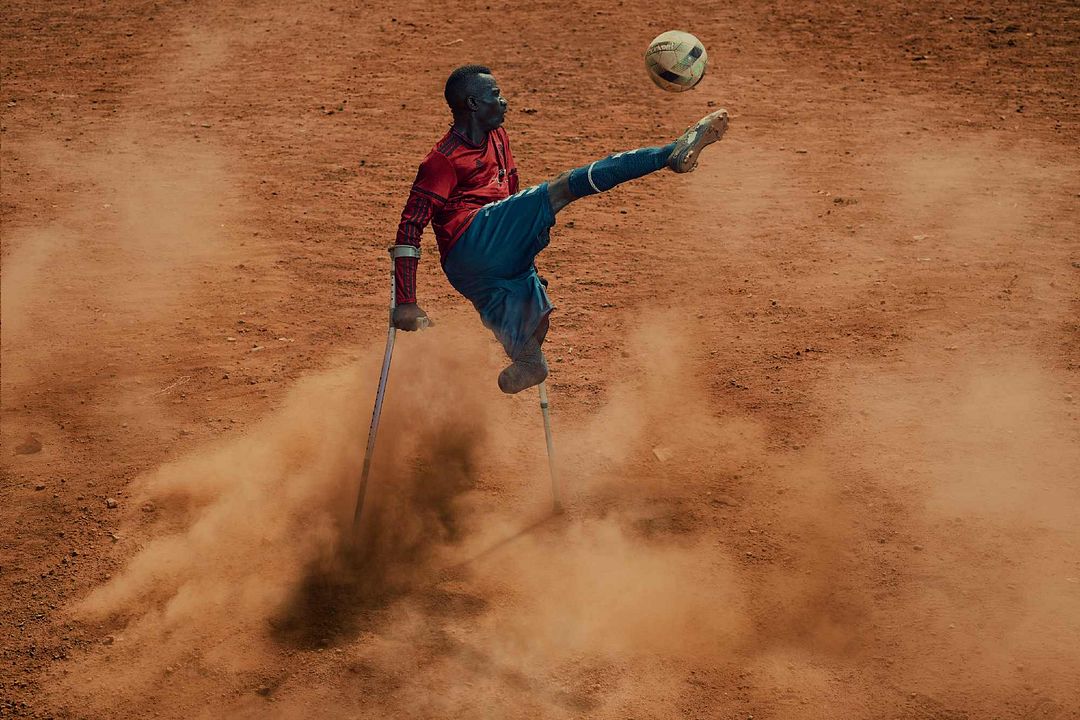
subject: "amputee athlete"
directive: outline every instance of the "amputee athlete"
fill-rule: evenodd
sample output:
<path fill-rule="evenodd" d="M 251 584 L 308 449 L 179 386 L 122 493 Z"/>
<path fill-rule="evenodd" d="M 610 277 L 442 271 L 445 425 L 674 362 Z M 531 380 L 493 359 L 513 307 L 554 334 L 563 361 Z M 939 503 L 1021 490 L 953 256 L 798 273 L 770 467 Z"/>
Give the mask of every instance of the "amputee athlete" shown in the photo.
<path fill-rule="evenodd" d="M 536 255 L 547 246 L 556 214 L 574 200 L 608 190 L 621 183 L 666 168 L 682 173 L 695 170 L 701 150 L 722 137 L 729 119 L 725 109 L 708 114 L 670 144 L 618 153 L 559 175 L 553 180 L 519 191 L 517 168 L 503 123 L 508 105 L 488 67 L 470 64 L 453 70 L 446 83 L 444 94 L 453 116 L 453 125 L 422 161 L 400 220 L 395 248 L 396 302 L 392 323 L 400 330 L 417 330 L 431 323 L 416 301 L 416 272 L 422 228 L 432 222 L 443 268 L 452 286 L 473 303 L 486 327 L 491 329 L 512 361 L 498 376 L 498 385 L 505 393 L 515 393 L 544 381 L 549 371 L 541 347 L 547 333 L 552 306 L 534 263 Z"/>

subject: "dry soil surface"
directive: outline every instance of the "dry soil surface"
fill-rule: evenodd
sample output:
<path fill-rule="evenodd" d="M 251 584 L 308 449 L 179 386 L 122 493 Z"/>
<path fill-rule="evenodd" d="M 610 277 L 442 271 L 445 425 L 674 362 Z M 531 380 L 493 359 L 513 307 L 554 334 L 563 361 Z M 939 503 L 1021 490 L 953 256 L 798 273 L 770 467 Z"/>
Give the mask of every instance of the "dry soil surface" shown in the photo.
<path fill-rule="evenodd" d="M 2 476 L 0 518 L 0 716 L 47 718 L 1080 718 L 1080 187 L 1078 183 L 1080 11 L 1074 2 L 686 2 L 670 7 L 634 0 L 575 8 L 563 2 L 161 2 L 5 3 L 2 11 Z M 526 185 L 618 150 L 666 142 L 712 107 L 728 107 L 733 125 L 692 175 L 656 174 L 568 207 L 538 263 L 558 307 L 547 346 L 557 454 L 568 512 L 554 517 L 537 395 L 505 396 L 495 386 L 501 350 L 441 274 L 429 234 L 418 286 L 437 327 L 399 337 L 362 534 L 345 550 L 387 321 L 389 244 L 417 164 L 450 121 L 440 93 L 449 69 L 477 60 L 491 65 L 512 107 L 506 123 Z M 651 37 L 672 27 L 694 31 L 710 50 L 710 72 L 694 92 L 667 95 L 647 81 L 641 55 Z"/>

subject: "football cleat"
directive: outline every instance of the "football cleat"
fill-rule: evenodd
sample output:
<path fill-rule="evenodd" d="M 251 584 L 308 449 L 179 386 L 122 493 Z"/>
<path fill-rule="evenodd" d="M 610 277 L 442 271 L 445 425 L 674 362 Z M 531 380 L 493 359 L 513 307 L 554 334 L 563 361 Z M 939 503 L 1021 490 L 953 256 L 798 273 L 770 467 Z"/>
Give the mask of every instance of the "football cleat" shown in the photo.
<path fill-rule="evenodd" d="M 673 172 L 684 173 L 693 171 L 697 166 L 701 150 L 705 147 L 721 139 L 728 125 L 729 117 L 726 110 L 720 109 L 706 116 L 685 131 L 676 142 L 676 146 L 668 160 L 668 165 Z"/>

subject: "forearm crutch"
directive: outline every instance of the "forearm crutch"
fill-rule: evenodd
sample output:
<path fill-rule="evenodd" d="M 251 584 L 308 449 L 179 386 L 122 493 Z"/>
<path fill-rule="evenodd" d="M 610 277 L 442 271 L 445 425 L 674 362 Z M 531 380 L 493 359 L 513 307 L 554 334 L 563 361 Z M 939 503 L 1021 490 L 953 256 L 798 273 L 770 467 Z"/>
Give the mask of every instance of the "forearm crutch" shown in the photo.
<path fill-rule="evenodd" d="M 396 257 L 407 257 L 420 258 L 420 249 L 409 245 L 393 245 L 389 250 L 391 261 L 390 283 L 391 287 L 388 336 L 378 384 L 358 492 L 354 515 L 353 525 L 354 531 L 359 527 L 361 518 L 382 407 L 388 378 L 395 339 L 396 329 L 393 323 L 393 315 L 396 305 Z"/>
<path fill-rule="evenodd" d="M 554 449 L 550 418 L 548 394 L 546 388 L 546 382 L 541 382 L 539 386 L 540 406 L 542 411 L 552 487 L 553 497 L 553 509 L 555 513 L 561 513 L 563 509 Z"/>

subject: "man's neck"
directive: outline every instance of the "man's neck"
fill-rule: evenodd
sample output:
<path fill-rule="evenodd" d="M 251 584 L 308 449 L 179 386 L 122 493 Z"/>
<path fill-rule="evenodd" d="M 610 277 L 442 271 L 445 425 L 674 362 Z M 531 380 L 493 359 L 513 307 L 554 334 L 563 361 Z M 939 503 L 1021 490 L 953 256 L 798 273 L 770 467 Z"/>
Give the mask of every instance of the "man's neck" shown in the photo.
<path fill-rule="evenodd" d="M 474 145 L 480 145 L 487 139 L 488 132 L 480 127 L 478 123 L 472 117 L 461 119 L 456 119 L 453 125 L 453 129 L 460 133 Z"/>

